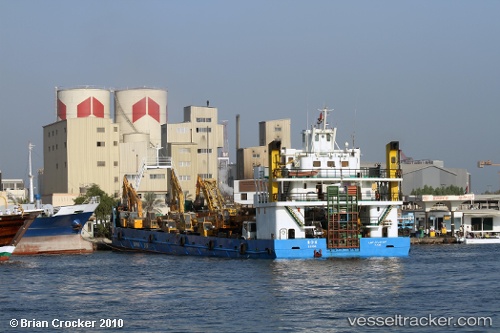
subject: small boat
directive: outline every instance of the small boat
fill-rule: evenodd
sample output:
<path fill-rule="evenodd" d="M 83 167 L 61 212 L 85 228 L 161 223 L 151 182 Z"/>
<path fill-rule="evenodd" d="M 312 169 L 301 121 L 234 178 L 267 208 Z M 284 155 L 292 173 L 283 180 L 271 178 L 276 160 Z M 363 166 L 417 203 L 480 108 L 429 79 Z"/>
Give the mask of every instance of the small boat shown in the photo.
<path fill-rule="evenodd" d="M 361 152 L 359 148 L 350 148 L 347 144 L 341 149 L 336 142 L 336 128 L 330 128 L 327 124 L 327 114 L 332 111 L 325 108 L 321 110 L 317 125 L 303 131 L 303 150 L 281 148 L 281 141 L 273 141 L 268 145 L 269 166 L 254 168 L 254 180 L 257 190 L 254 195 L 255 219 L 247 219 L 238 224 L 231 220 L 221 219 L 222 223 L 216 222 L 200 215 L 190 222 L 190 228 L 166 228 L 152 219 L 145 218 L 134 208 L 140 202 L 133 190 L 129 191 L 128 204 L 115 210 L 112 234 L 112 246 L 116 249 L 179 255 L 245 258 L 289 259 L 367 257 L 391 257 L 408 256 L 410 247 L 410 237 L 399 237 L 398 222 L 401 216 L 402 196 L 400 191 L 402 179 L 401 172 L 399 142 L 393 141 L 386 145 L 386 168 L 382 169 L 380 164 L 373 167 L 363 167 L 360 160 Z"/>
<path fill-rule="evenodd" d="M 500 237 L 496 236 L 494 237 L 474 238 L 464 238 L 463 241 L 464 244 L 500 244 Z"/>
<path fill-rule="evenodd" d="M 465 236 L 461 238 L 463 244 L 500 244 L 500 235 L 496 233 L 486 232 L 468 232 Z"/>
<path fill-rule="evenodd" d="M 39 210 L 37 211 L 32 211 L 28 212 L 20 211 L 13 214 L 7 211 L 5 212 L 2 211 L 0 217 L 0 261 L 8 260 L 26 231 L 40 212 Z"/>

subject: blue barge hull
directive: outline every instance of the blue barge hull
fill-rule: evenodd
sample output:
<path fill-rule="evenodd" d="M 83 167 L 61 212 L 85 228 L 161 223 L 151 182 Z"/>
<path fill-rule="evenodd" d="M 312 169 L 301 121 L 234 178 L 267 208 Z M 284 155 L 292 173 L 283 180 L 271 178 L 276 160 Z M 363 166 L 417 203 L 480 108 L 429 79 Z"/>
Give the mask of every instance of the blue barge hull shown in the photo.
<path fill-rule="evenodd" d="M 241 258 L 284 259 L 333 258 L 391 257 L 401 257 L 408 256 L 410 247 L 410 238 L 406 237 L 384 238 L 360 238 L 360 248 L 348 249 L 327 249 L 325 238 L 290 239 L 284 240 L 249 240 L 229 238 L 207 237 L 194 234 L 177 234 L 151 230 L 115 227 L 113 233 L 112 246 L 119 249 L 176 255 L 202 256 L 213 257 Z"/>

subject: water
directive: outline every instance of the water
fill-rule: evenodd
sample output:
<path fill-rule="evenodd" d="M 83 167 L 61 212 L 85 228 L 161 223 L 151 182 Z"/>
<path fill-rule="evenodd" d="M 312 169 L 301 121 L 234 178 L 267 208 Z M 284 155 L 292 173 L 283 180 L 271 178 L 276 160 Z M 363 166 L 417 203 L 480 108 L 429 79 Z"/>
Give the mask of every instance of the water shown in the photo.
<path fill-rule="evenodd" d="M 55 330 L 77 332 L 343 332 L 359 331 L 380 332 L 420 331 L 459 332 L 497 332 L 500 326 L 500 298 L 498 277 L 500 245 L 414 245 L 408 258 L 393 258 L 310 260 L 246 260 L 180 257 L 162 255 L 103 251 L 88 255 L 46 256 L 12 256 L 10 262 L 0 264 L 0 332 L 51 332 Z M 444 326 L 428 326 L 429 319 L 441 317 L 472 317 L 471 322 L 478 317 L 490 317 L 494 325 L 457 327 L 453 321 Z M 420 319 L 421 327 L 395 326 L 389 321 L 397 316 Z M 47 323 L 49 328 L 12 328 L 9 323 L 13 319 L 33 325 Z M 349 320 L 360 316 L 378 325 L 389 322 L 386 326 L 350 325 Z M 95 328 L 57 328 L 53 325 L 76 325 L 78 320 L 87 322 Z M 100 324 L 111 326 L 107 328 L 99 328 Z"/>

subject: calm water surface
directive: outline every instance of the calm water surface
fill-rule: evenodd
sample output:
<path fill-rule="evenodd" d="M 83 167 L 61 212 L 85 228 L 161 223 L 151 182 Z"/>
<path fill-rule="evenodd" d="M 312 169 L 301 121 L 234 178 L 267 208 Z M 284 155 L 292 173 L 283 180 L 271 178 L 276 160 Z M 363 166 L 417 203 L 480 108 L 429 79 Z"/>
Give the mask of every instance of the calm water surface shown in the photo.
<path fill-rule="evenodd" d="M 414 245 L 408 258 L 306 260 L 246 260 L 181 257 L 161 255 L 104 251 L 88 255 L 52 256 L 13 256 L 9 262 L 0 264 L 0 332 L 51 332 L 55 330 L 73 332 L 347 332 L 355 331 L 382 332 L 496 332 L 500 331 L 499 245 Z M 446 326 L 426 326 L 430 318 L 466 317 L 473 322 L 479 317 L 490 317 L 493 325 L 457 327 L 453 318 Z M 397 315 L 420 321 L 421 327 L 401 326 L 376 326 L 388 321 L 389 325 L 397 320 Z M 77 321 L 95 321 L 95 328 L 54 328 L 53 320 L 56 324 L 69 325 Z M 48 323 L 49 328 L 11 328 L 11 319 L 39 324 Z M 352 327 L 349 321 L 361 316 L 366 321 Z M 101 323 L 122 328 L 98 328 Z"/>

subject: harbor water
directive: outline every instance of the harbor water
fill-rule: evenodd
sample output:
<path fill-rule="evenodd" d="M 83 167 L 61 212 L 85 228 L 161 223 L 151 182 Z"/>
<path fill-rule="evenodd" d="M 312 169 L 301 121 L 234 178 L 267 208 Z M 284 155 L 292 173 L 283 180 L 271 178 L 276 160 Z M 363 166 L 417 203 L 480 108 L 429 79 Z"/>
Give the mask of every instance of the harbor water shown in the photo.
<path fill-rule="evenodd" d="M 397 258 L 281 260 L 245 260 L 170 256 L 140 253 L 101 251 L 85 255 L 12 256 L 9 262 L 0 263 L 1 289 L 0 332 L 50 332 L 55 331 L 88 332 L 362 332 L 498 332 L 500 328 L 500 295 L 498 278 L 500 245 L 472 245 L 451 244 L 447 245 L 413 245 L 409 257 Z"/>

